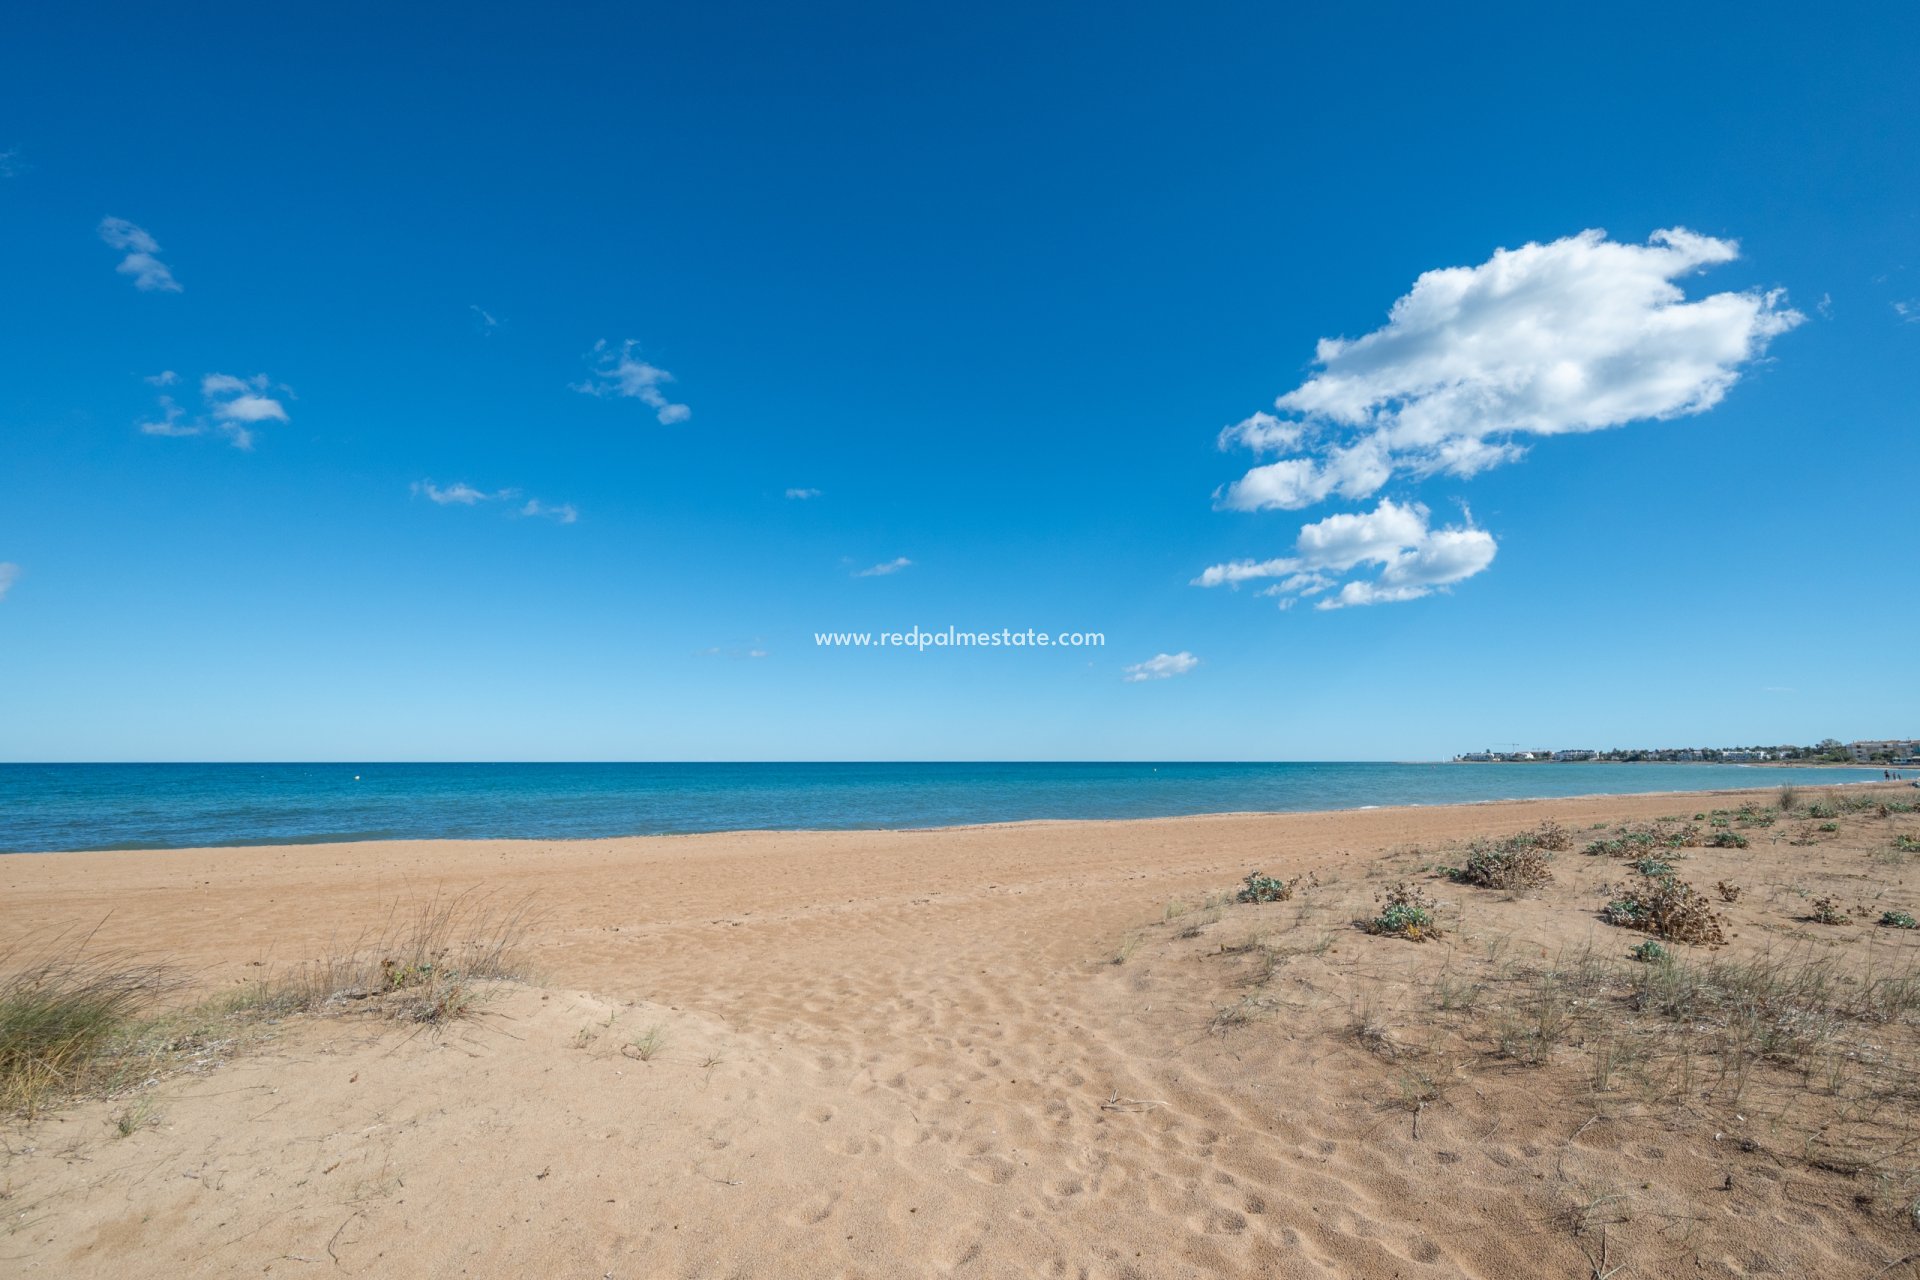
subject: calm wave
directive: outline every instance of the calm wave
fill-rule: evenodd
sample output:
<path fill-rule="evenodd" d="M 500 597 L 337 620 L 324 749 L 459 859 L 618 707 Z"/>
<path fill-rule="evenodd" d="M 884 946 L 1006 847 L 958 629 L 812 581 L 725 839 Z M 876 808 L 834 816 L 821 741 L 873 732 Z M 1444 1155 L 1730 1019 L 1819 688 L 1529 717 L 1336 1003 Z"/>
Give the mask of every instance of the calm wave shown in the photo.
<path fill-rule="evenodd" d="M 153 848 L 408 838 L 567 838 L 757 829 L 844 829 L 920 827 L 1033 819 L 1137 818 L 1235 811 L 1301 811 L 1580 795 L 1835 783 L 1879 779 L 1881 771 L 1672 764 L 1584 764 L 1490 765 L 1345 763 L 851 763 L 843 764 L 380 764 L 0 765 L 0 852 Z"/>

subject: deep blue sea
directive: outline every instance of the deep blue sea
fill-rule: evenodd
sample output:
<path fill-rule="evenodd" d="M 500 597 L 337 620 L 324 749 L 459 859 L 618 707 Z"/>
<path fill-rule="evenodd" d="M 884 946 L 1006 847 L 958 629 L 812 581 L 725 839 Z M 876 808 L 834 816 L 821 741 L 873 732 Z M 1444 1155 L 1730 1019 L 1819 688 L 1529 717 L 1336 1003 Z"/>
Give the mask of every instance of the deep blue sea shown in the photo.
<path fill-rule="evenodd" d="M 1038 819 L 1133 818 L 1238 811 L 1299 811 L 1658 791 L 1678 791 L 1878 780 L 1881 771 L 1674 764 L 1169 763 L 309 764 L 0 764 L 0 852 L 125 849 L 414 838 L 566 838 L 757 829 L 901 828 Z"/>

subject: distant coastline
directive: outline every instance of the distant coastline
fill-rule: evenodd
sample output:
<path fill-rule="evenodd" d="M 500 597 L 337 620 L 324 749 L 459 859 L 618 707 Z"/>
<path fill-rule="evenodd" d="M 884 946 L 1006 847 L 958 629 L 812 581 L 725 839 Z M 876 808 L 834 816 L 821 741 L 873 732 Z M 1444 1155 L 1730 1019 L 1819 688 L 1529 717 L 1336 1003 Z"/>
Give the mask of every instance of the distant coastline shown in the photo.
<path fill-rule="evenodd" d="M 1879 782 L 1880 767 L 1750 766 L 1707 763 L 1556 762 L 1552 768 L 1475 771 L 1428 763 L 1225 763 L 1161 762 L 705 764 L 342 764 L 0 765 L 0 853 L 447 839 L 571 839 L 745 831 L 915 829 L 1031 821 L 1165 818 L 1245 812 L 1292 813 L 1669 792 L 1700 793 L 1780 785 Z"/>

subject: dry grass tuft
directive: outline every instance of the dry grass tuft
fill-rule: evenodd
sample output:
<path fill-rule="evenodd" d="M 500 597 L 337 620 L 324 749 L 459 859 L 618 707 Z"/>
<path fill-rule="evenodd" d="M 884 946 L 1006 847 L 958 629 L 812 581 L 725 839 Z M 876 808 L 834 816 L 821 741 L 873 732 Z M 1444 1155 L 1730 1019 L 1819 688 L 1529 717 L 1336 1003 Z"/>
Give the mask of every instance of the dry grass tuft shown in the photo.
<path fill-rule="evenodd" d="M 364 1012 L 430 1026 L 473 1014 L 489 983 L 527 977 L 522 948 L 530 922 L 528 900 L 508 902 L 480 892 L 435 895 L 411 913 L 396 905 L 383 928 L 323 959 L 183 1007 L 178 999 L 186 984 L 164 967 L 139 961 L 127 953 L 91 950 L 90 935 L 0 953 L 0 1113 L 34 1117 L 50 1107 L 81 1096 L 111 1096 L 158 1076 L 206 1069 L 280 1019 L 294 1014 Z M 151 1122 L 151 1110 L 134 1103 L 121 1115 L 128 1134 Z"/>
<path fill-rule="evenodd" d="M 179 983 L 164 967 L 138 962 L 126 953 L 90 951 L 91 933 L 75 937 L 54 936 L 29 957 L 18 947 L 0 956 L 0 1033 L 0 1111 L 35 1116 L 52 1102 L 85 1090 L 95 1082 L 100 1060 L 137 1020 L 178 989 Z"/>
<path fill-rule="evenodd" d="M 531 899 L 504 900 L 483 891 L 471 890 L 453 894 L 437 893 L 409 913 L 396 904 L 381 928 L 357 939 L 354 943 L 278 978 L 261 981 L 226 997 L 230 1011 L 251 1010 L 281 1016 L 362 1002 L 392 1018 L 426 1024 L 440 1024 L 471 1012 L 486 983 L 528 978 L 523 946 L 531 921 Z"/>

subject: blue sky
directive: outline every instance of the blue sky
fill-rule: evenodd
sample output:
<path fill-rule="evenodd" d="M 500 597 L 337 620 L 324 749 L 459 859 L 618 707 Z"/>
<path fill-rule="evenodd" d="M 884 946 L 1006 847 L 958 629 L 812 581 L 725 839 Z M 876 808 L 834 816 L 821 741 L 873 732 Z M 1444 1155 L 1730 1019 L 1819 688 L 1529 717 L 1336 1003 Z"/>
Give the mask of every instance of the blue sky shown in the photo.
<path fill-rule="evenodd" d="M 254 6 L 23 11 L 0 47 L 0 350 L 0 759 L 367 759 L 1420 758 L 1485 746 L 1707 744 L 1920 733 L 1910 670 L 1920 328 L 1920 10 L 1839 4 L 1812 21 L 1788 6 L 1433 9 L 1080 6 L 329 7 L 295 15 Z M 915 653 L 818 649 L 813 632 L 947 627 L 1103 631 L 1106 648 Z"/>

